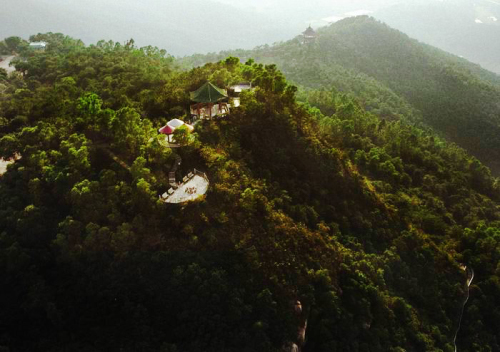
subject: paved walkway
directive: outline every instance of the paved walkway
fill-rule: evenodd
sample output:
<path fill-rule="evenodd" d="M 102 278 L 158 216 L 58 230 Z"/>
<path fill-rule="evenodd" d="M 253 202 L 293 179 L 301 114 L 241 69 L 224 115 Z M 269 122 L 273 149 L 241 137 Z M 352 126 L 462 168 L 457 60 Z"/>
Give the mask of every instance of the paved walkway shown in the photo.
<path fill-rule="evenodd" d="M 2 159 L 4 158 L 0 158 L 0 176 L 1 176 L 7 171 L 7 167 L 8 165 L 13 163 L 17 160 L 21 159 L 21 156 L 18 154 L 16 154 L 14 158 L 7 160 Z"/>
<path fill-rule="evenodd" d="M 8 165 L 14 162 L 15 161 L 9 160 L 11 161 L 7 161 L 3 159 L 0 159 L 0 176 L 4 174 L 6 172 L 7 168 Z"/>
<path fill-rule="evenodd" d="M 13 66 L 9 66 L 9 63 L 17 56 L 12 56 L 14 55 L 10 56 L 2 57 L 4 61 L 0 61 L 0 68 L 2 68 L 6 70 L 8 74 L 16 70 L 15 69 Z"/>

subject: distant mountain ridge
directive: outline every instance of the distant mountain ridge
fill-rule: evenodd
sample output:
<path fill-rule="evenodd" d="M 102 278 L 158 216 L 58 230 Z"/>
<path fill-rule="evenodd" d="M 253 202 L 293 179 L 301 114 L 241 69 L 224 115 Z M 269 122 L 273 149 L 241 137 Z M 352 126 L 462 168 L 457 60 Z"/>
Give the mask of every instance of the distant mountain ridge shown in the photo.
<path fill-rule="evenodd" d="M 168 49 L 170 54 L 183 55 L 198 52 L 214 51 L 245 46 L 249 48 L 264 41 L 277 41 L 288 36 L 291 31 L 288 24 L 271 20 L 267 14 L 253 12 L 211 0 L 187 0 L 180 2 L 172 0 L 146 0 L 138 2 L 110 0 L 103 2 L 96 1 L 84 2 L 72 0 L 28 0 L 21 2 L 13 0 L 3 0 L 0 15 L 0 38 L 16 35 L 27 39 L 29 35 L 47 32 L 61 32 L 82 39 L 86 44 L 103 39 L 107 40 L 112 39 L 123 43 L 133 37 L 140 46 L 153 45 Z M 245 25 L 239 26 L 243 20 Z M 259 27 L 259 31 L 252 30 Z"/>
<path fill-rule="evenodd" d="M 458 1 L 408 1 L 392 6 L 381 9 L 372 15 L 377 18 L 417 39 L 470 60 L 493 72 L 500 73 L 500 19 L 500 2 L 488 0 L 480 0 L 476 1 L 466 0 Z"/>
<path fill-rule="evenodd" d="M 257 62 L 276 63 L 288 78 L 305 89 L 336 89 L 357 97 L 366 109 L 386 118 L 402 118 L 413 122 L 421 119 L 437 132 L 466 149 L 485 163 L 496 172 L 500 171 L 500 77 L 465 60 L 409 38 L 406 34 L 391 28 L 370 17 L 360 16 L 342 20 L 318 31 L 319 37 L 314 45 L 304 46 L 298 38 L 277 45 L 259 47 L 251 51 L 231 51 L 209 56 L 195 56 L 185 59 L 186 64 L 197 65 L 207 61 L 215 61 L 228 55 L 234 55 L 243 59 L 254 58 Z"/>

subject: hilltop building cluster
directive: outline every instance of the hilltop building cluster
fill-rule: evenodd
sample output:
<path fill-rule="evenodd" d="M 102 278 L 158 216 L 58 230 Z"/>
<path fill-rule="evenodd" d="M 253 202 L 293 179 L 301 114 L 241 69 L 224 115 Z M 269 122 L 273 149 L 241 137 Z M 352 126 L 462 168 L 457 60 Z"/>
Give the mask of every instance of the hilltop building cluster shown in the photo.
<path fill-rule="evenodd" d="M 251 83 L 246 82 L 242 82 L 232 86 L 227 89 L 222 89 L 209 82 L 207 82 L 194 92 L 190 92 L 190 97 L 191 103 L 190 108 L 191 120 L 193 124 L 197 123 L 200 119 L 210 119 L 214 117 L 227 115 L 230 111 L 231 106 L 237 108 L 240 104 L 240 98 L 239 96 L 241 92 L 252 88 Z M 171 188 L 166 192 L 158 197 L 166 203 L 176 204 L 183 203 L 194 200 L 207 192 L 209 183 L 207 175 L 195 169 L 183 178 L 182 182 L 177 183 L 175 175 L 177 168 L 181 163 L 180 156 L 175 162 L 174 166 L 169 174 Z M 174 131 L 181 127 L 185 127 L 190 133 L 194 130 L 194 126 L 178 119 L 172 119 L 164 126 L 157 131 L 161 134 L 165 136 L 165 147 L 174 148 L 182 147 L 182 143 L 174 139 Z"/>

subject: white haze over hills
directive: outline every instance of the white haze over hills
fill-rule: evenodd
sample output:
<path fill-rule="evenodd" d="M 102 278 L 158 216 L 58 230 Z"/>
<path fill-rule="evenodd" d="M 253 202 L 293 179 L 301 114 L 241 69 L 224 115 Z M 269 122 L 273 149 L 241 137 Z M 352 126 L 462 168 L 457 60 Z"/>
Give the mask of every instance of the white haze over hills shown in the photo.
<path fill-rule="evenodd" d="M 87 44 L 94 43 L 102 39 L 123 42 L 133 37 L 139 46 L 152 45 L 167 49 L 173 55 L 183 55 L 198 52 L 217 51 L 222 49 L 240 47 L 249 42 L 253 45 L 259 44 L 264 36 L 270 36 L 270 19 L 262 15 L 256 16 L 252 13 L 231 6 L 223 5 L 207 0 L 186 0 L 178 1 L 166 0 L 39 0 L 2 0 L 7 11 L 0 11 L 0 37 L 19 35 L 24 37 L 41 32 L 60 32 L 82 40 Z M 260 28 L 257 33 L 251 28 Z M 240 25 L 244 21 L 244 26 Z"/>
<path fill-rule="evenodd" d="M 500 0 L 422 0 L 420 1 L 403 1 L 396 5 L 382 9 L 372 15 L 377 18 L 402 31 L 410 36 L 454 54 L 480 64 L 485 68 L 500 74 Z"/>
<path fill-rule="evenodd" d="M 152 45 L 164 48 L 172 55 L 178 56 L 240 48 L 249 49 L 256 46 L 290 39 L 299 34 L 310 24 L 315 28 L 326 25 L 346 17 L 367 14 L 379 19 L 417 39 L 479 63 L 493 71 L 500 72 L 500 0 L 265 0 L 14 0 L 0 0 L 0 39 L 14 35 L 25 37 L 41 32 L 60 32 L 82 40 L 88 45 L 102 39 L 124 42 L 133 37 L 138 46 Z"/>
<path fill-rule="evenodd" d="M 314 27 L 325 25 L 330 21 L 344 17 L 346 13 L 357 11 L 361 14 L 369 13 L 377 9 L 398 2 L 393 0 L 372 1 L 368 0 L 311 0 L 307 1 L 285 0 L 106 0 L 2 0 L 0 14 L 0 38 L 15 35 L 24 37 L 41 32 L 60 32 L 82 40 L 87 44 L 94 43 L 101 39 L 123 41 L 133 38 L 139 46 L 151 44 L 166 49 L 173 55 L 185 55 L 195 53 L 203 53 L 236 48 L 250 48 L 283 40 L 287 40 L 299 34 L 310 24 Z"/>

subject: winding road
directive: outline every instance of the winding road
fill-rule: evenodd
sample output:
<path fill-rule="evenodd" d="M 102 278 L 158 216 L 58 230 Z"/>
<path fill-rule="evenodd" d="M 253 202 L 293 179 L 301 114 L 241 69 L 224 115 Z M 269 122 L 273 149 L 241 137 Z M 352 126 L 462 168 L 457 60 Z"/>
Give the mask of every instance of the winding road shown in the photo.
<path fill-rule="evenodd" d="M 466 283 L 467 294 L 465 299 L 462 305 L 460 317 L 458 327 L 455 334 L 453 342 L 454 344 L 454 351 L 457 352 L 457 349 L 456 340 L 461 327 L 461 323 L 465 307 L 469 299 L 470 292 L 470 285 L 471 285 L 474 278 L 474 270 L 471 268 L 465 267 L 465 270 L 467 274 L 467 278 Z"/>

